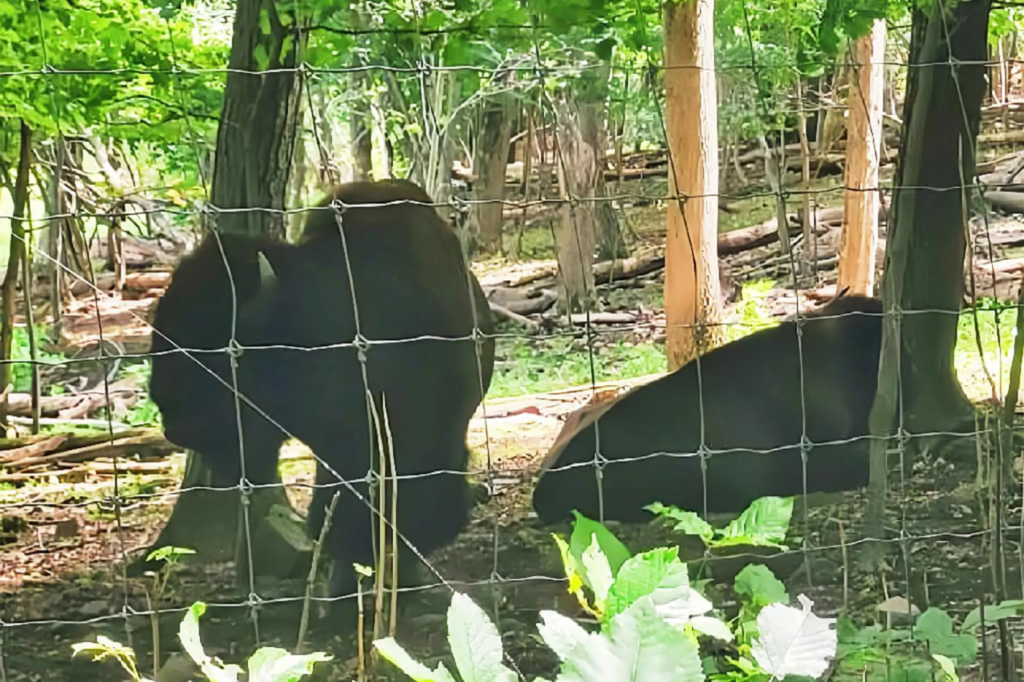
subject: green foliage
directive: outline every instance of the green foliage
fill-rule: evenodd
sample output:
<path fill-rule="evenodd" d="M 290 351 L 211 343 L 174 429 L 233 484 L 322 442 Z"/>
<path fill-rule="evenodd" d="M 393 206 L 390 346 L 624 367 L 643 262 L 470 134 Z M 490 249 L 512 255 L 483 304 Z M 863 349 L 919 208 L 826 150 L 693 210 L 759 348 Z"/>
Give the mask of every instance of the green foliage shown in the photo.
<path fill-rule="evenodd" d="M 715 529 L 696 513 L 656 502 L 645 507 L 659 518 L 673 522 L 673 529 L 681 534 L 698 536 L 709 547 L 722 547 L 740 545 L 786 548 L 782 543 L 788 530 L 793 508 L 793 498 L 764 497 L 756 500 L 724 529 Z"/>
<path fill-rule="evenodd" d="M 629 557 L 613 571 L 618 559 L 605 556 L 601 547 L 611 547 L 617 558 L 623 546 L 609 540 L 611 532 L 595 530 L 600 525 L 577 515 L 576 524 L 592 539 L 583 553 L 567 551 L 569 544 L 555 536 L 564 558 L 571 591 L 583 581 L 576 568 L 588 564 L 587 588 L 604 604 L 596 612 L 601 628 L 592 633 L 571 619 L 554 611 L 542 611 L 538 630 L 542 639 L 560 659 L 556 682 L 627 682 L 658 679 L 697 682 L 707 679 L 741 681 L 798 675 L 820 676 L 836 650 L 836 635 L 828 619 L 821 619 L 810 612 L 810 601 L 800 595 L 801 609 L 763 600 L 768 606 L 755 613 L 756 623 L 737 640 L 724 621 L 710 614 L 713 605 L 689 584 L 687 566 L 679 561 L 676 548 L 658 548 Z M 455 592 L 448 613 L 449 643 L 461 680 L 486 682 L 517 679 L 504 664 L 501 638 L 486 614 L 467 597 Z M 417 682 L 454 682 L 455 677 L 442 662 L 433 670 L 416 661 L 392 638 L 374 641 L 377 651 Z M 701 659 L 699 645 L 702 637 L 736 643 L 740 653 L 729 661 L 726 671 L 718 671 L 715 659 Z"/>
<path fill-rule="evenodd" d="M 332 660 L 329 655 L 319 652 L 306 655 L 295 655 L 276 647 L 261 647 L 248 658 L 248 672 L 233 664 L 225 665 L 207 654 L 202 645 L 199 630 L 199 620 L 207 608 L 203 602 L 195 602 L 188 610 L 179 627 L 179 639 L 184 650 L 200 669 L 204 679 L 214 682 L 237 682 L 240 675 L 245 675 L 250 682 L 298 682 L 311 674 L 317 663 Z M 113 657 L 129 675 L 134 682 L 152 682 L 138 673 L 134 650 L 100 634 L 94 642 L 81 642 L 72 645 L 74 655 L 87 654 L 94 662 Z"/>

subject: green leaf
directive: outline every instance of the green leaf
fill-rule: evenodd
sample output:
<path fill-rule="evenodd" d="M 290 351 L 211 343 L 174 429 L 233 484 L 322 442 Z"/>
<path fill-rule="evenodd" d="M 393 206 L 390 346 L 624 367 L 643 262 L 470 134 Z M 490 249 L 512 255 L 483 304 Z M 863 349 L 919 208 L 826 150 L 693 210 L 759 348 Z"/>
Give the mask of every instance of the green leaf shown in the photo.
<path fill-rule="evenodd" d="M 919 616 L 913 628 L 913 633 L 916 638 L 923 639 L 929 642 L 931 652 L 941 654 L 961 661 L 965 663 L 974 661 L 977 655 L 978 642 L 975 636 L 964 634 L 954 635 L 952 618 L 944 611 L 932 606 Z"/>
<path fill-rule="evenodd" d="M 257 71 L 265 71 L 269 67 L 270 59 L 266 48 L 262 43 L 258 43 L 253 49 L 252 54 L 252 58 L 255 63 Z"/>
<path fill-rule="evenodd" d="M 711 607 L 711 603 L 690 587 L 686 566 L 678 560 L 678 548 L 657 548 L 630 558 L 622 567 L 609 593 L 605 609 L 605 620 L 610 620 L 626 610 L 640 599 L 649 598 L 660 616 L 673 626 L 682 628 L 692 617 L 706 613 Z"/>
<path fill-rule="evenodd" d="M 196 554 L 195 550 L 189 548 L 169 546 L 163 546 L 149 553 L 146 558 L 146 562 L 157 561 L 174 562 L 178 557 L 186 555 L 192 555 Z"/>
<path fill-rule="evenodd" d="M 932 657 L 936 662 L 942 674 L 941 678 L 941 682 L 959 682 L 959 677 L 954 662 L 949 658 L 940 654 L 932 653 Z"/>
<path fill-rule="evenodd" d="M 582 558 L 582 563 L 586 573 L 588 585 L 595 595 L 596 605 L 599 611 L 603 611 L 608 592 L 614 580 L 610 566 L 607 558 L 601 549 L 596 534 L 592 536 L 591 543 L 583 553 Z"/>
<path fill-rule="evenodd" d="M 219 666 L 205 651 L 201 642 L 199 630 L 199 619 L 205 613 L 206 605 L 202 602 L 195 602 L 188 610 L 179 627 L 179 638 L 185 651 L 201 670 L 203 674 L 213 682 L 236 682 L 243 671 L 236 665 Z"/>
<path fill-rule="evenodd" d="M 1024 610 L 1024 600 L 1018 599 L 1004 601 L 994 605 L 985 605 L 984 610 L 984 622 L 989 625 L 1005 619 L 1021 615 Z M 959 630 L 964 633 L 976 631 L 982 622 L 982 611 L 980 607 L 975 607 L 965 618 Z"/>
<path fill-rule="evenodd" d="M 543 640 L 562 661 L 568 659 L 572 654 L 573 648 L 587 641 L 589 634 L 575 621 L 555 611 L 545 610 L 540 612 L 542 622 L 538 624 L 538 630 Z"/>
<path fill-rule="evenodd" d="M 483 610 L 465 594 L 454 592 L 447 616 L 449 634 L 448 638 L 454 660 L 463 682 L 496 682 L 500 680 L 516 680 L 514 673 L 502 664 L 503 652 L 501 639 L 496 627 Z"/>
<path fill-rule="evenodd" d="M 570 540 L 570 549 L 572 553 L 578 560 L 582 560 L 583 553 L 590 546 L 592 536 L 596 535 L 597 541 L 604 555 L 607 559 L 613 576 L 617 573 L 620 567 L 631 555 L 629 549 L 602 524 L 588 518 L 574 510 L 573 531 Z"/>
<path fill-rule="evenodd" d="M 722 539 L 714 544 L 748 544 L 756 546 L 772 546 L 786 549 L 782 544 L 788 531 L 793 509 L 793 498 L 763 497 L 756 500 L 738 517 L 731 522 L 722 532 Z"/>
<path fill-rule="evenodd" d="M 738 595 L 745 596 L 753 607 L 761 607 L 775 603 L 788 603 L 790 599 L 784 584 L 775 577 L 771 570 L 761 564 L 748 564 L 735 577 L 734 590 Z"/>
<path fill-rule="evenodd" d="M 260 8 L 259 19 L 259 30 L 261 35 L 268 36 L 271 34 L 271 27 L 269 15 L 269 11 L 266 7 Z"/>
<path fill-rule="evenodd" d="M 450 674 L 442 663 L 438 663 L 438 667 L 433 671 L 412 658 L 393 638 L 389 637 L 373 641 L 373 644 L 381 656 L 397 667 L 416 682 L 455 682 L 455 678 Z"/>
<path fill-rule="evenodd" d="M 705 678 L 696 644 L 689 636 L 665 622 L 658 614 L 650 598 L 644 598 L 610 620 L 607 636 L 589 634 L 587 641 L 575 647 L 563 666 L 558 680 L 565 682 L 636 682 L 648 680 L 676 680 L 690 682 L 702 682 Z"/>
<path fill-rule="evenodd" d="M 695 535 L 701 538 L 707 546 L 712 540 L 715 532 L 711 525 L 694 512 L 680 509 L 674 506 L 667 506 L 657 501 L 644 508 L 661 517 L 675 521 L 674 530 L 685 535 Z"/>
<path fill-rule="evenodd" d="M 322 652 L 318 652 L 306 655 L 293 655 L 284 649 L 273 647 L 263 647 L 258 650 L 248 659 L 248 682 L 297 682 L 306 676 L 312 673 L 316 663 L 331 660 L 331 656 Z"/>

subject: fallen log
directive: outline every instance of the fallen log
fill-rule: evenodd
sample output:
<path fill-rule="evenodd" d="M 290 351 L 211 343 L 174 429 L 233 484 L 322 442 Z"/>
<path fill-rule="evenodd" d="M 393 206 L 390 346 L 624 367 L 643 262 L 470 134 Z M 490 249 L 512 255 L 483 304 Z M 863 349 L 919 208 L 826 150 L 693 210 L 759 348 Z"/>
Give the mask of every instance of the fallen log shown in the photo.
<path fill-rule="evenodd" d="M 41 396 L 40 401 L 41 416 L 68 419 L 86 416 L 90 413 L 107 406 L 107 397 L 101 392 L 76 394 L 65 394 L 54 396 Z M 32 394 L 14 393 L 8 395 L 8 414 L 15 416 L 27 417 L 32 415 Z M 135 390 L 125 389 L 112 389 L 109 397 L 113 401 L 115 397 L 121 399 L 126 399 L 135 394 Z"/>
<path fill-rule="evenodd" d="M 531 329 L 535 329 L 539 328 L 539 324 L 532 320 L 524 316 L 514 312 L 490 300 L 489 305 L 490 310 L 495 314 L 525 326 Z"/>
<path fill-rule="evenodd" d="M 131 272 L 126 276 L 124 290 L 143 293 L 153 289 L 164 289 L 169 285 L 172 275 L 171 271 L 157 270 Z M 109 291 L 114 289 L 116 274 L 108 272 L 97 273 L 96 286 L 100 291 Z M 71 292 L 76 295 L 83 295 L 92 290 L 89 284 L 82 280 L 76 280 L 71 286 Z"/>
<path fill-rule="evenodd" d="M 1016 130 L 986 133 L 978 134 L 977 141 L 978 144 L 1007 144 L 1024 142 L 1024 129 L 1020 130 Z"/>
<path fill-rule="evenodd" d="M 57 452 L 110 442 L 110 434 L 105 432 L 90 434 L 67 433 L 54 435 L 35 435 L 22 438 L 6 438 L 0 439 L 0 464 L 24 459 L 29 456 L 38 456 L 52 452 Z M 116 434 L 115 438 L 150 437 L 163 436 L 159 430 L 148 428 L 137 428 Z"/>
<path fill-rule="evenodd" d="M 1001 191 L 997 190 L 995 191 L 988 191 L 983 194 L 992 206 L 1001 210 L 1014 213 L 1024 213 L 1024 192 Z"/>
<path fill-rule="evenodd" d="M 161 433 L 157 432 L 131 437 L 117 437 L 110 441 L 62 451 L 36 457 L 29 457 L 10 464 L 9 469 L 20 471 L 31 467 L 46 466 L 61 463 L 79 463 L 103 457 L 117 458 L 133 454 L 138 454 L 150 457 L 168 455 L 179 449 L 165 439 Z"/>

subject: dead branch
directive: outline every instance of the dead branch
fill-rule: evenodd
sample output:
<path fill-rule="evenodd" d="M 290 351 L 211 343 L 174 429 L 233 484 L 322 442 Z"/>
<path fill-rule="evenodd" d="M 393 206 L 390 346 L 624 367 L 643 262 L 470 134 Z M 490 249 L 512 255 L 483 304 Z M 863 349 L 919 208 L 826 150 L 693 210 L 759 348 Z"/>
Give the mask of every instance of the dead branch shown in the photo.
<path fill-rule="evenodd" d="M 116 437 L 114 440 L 48 454 L 42 456 L 26 458 L 9 465 L 12 470 L 19 471 L 32 467 L 72 462 L 77 463 L 104 457 L 117 458 L 135 454 L 150 457 L 169 455 L 177 449 L 158 432 L 153 432 L 142 435 L 129 437 Z"/>

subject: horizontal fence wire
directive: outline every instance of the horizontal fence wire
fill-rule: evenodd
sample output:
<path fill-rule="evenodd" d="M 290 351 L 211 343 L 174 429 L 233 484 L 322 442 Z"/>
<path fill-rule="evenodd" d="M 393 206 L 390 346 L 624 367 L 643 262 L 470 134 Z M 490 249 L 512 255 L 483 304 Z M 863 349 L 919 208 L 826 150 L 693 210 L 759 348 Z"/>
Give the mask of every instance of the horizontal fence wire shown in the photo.
<path fill-rule="evenodd" d="M 483 332 L 476 321 L 468 334 L 448 336 L 425 334 L 400 338 L 375 338 L 363 335 L 358 328 L 360 317 L 365 321 L 373 311 L 360 311 L 358 283 L 350 288 L 357 327 L 356 337 L 351 341 L 310 345 L 274 344 L 242 344 L 236 337 L 237 328 L 232 330 L 230 342 L 218 348 L 185 348 L 166 338 L 173 348 L 162 352 L 127 352 L 111 355 L 101 344 L 99 357 L 66 358 L 59 360 L 39 359 L 10 361 L 5 364 L 23 364 L 40 368 L 71 367 L 84 363 L 133 360 L 150 360 L 166 355 L 183 354 L 198 365 L 204 356 L 222 355 L 231 359 L 232 377 L 228 381 L 204 366 L 205 371 L 222 384 L 219 388 L 230 391 L 236 402 L 234 418 L 238 420 L 239 442 L 239 459 L 242 475 L 237 484 L 227 486 L 197 485 L 172 491 L 148 492 L 124 492 L 119 486 L 124 477 L 116 468 L 119 457 L 114 457 L 113 494 L 89 500 L 52 501 L 40 498 L 9 502 L 0 494 L 0 513 L 17 513 L 29 516 L 42 510 L 58 510 L 82 513 L 92 509 L 116 514 L 115 532 L 120 549 L 118 556 L 111 559 L 111 574 L 118 576 L 123 597 L 119 611 L 86 618 L 28 617 L 11 617 L 5 608 L 0 608 L 0 670 L 10 675 L 17 665 L 5 638 L 30 628 L 63 625 L 100 625 L 124 621 L 127 634 L 131 634 L 130 619 L 170 614 L 183 615 L 188 609 L 184 606 L 169 606 L 158 609 L 140 608 L 139 592 L 122 568 L 128 563 L 126 533 L 121 515 L 141 513 L 146 509 L 165 509 L 186 493 L 194 491 L 239 493 L 244 514 L 245 550 L 248 555 L 248 595 L 230 602 L 215 598 L 206 600 L 210 608 L 244 609 L 254 621 L 254 639 L 261 641 L 263 634 L 257 613 L 271 606 L 309 602 L 330 603 L 358 596 L 355 592 L 331 596 L 307 595 L 300 592 L 292 596 L 263 596 L 258 588 L 253 566 L 253 538 L 249 518 L 250 500 L 254 492 L 274 489 L 314 491 L 320 489 L 346 490 L 359 498 L 375 516 L 378 512 L 365 497 L 353 487 L 358 484 L 380 485 L 381 479 L 370 454 L 365 476 L 347 477 L 336 471 L 337 463 L 325 453 L 312 452 L 311 458 L 319 470 L 329 472 L 331 480 L 327 483 L 308 483 L 300 481 L 268 483 L 253 482 L 246 477 L 247 449 L 241 415 L 243 404 L 268 421 L 284 436 L 298 440 L 275 416 L 265 411 L 239 388 L 237 373 L 251 355 L 269 351 L 291 351 L 302 353 L 353 350 L 357 352 L 365 386 L 352 388 L 373 393 L 366 369 L 375 348 L 419 344 L 425 341 L 474 342 L 479 373 L 481 361 L 479 351 L 481 341 L 528 341 L 534 343 L 563 339 L 577 341 L 585 347 L 585 351 L 591 372 L 590 394 L 598 392 L 595 366 L 601 337 L 615 338 L 651 329 L 667 333 L 677 328 L 694 328 L 694 325 L 670 325 L 664 320 L 650 320 L 611 325 L 604 329 L 596 327 L 585 312 L 583 324 L 568 323 L 568 329 L 542 329 L 532 333 L 509 331 Z M 512 86 L 511 91 L 543 90 L 551 79 L 568 77 L 591 71 L 596 73 L 605 68 L 602 64 L 569 64 L 535 63 L 506 65 L 499 69 L 465 65 L 433 65 L 424 60 L 411 66 L 382 64 L 332 67 L 302 63 L 295 67 L 260 71 L 229 68 L 196 68 L 179 64 L 170 69 L 126 68 L 94 69 L 88 68 L 70 69 L 51 63 L 45 56 L 41 66 L 8 66 L 0 70 L 0 78 L 44 78 L 52 89 L 61 78 L 114 77 L 169 75 L 178 78 L 209 76 L 221 81 L 228 74 L 266 75 L 291 73 L 303 78 L 303 87 L 309 88 L 310 81 L 321 75 L 340 75 L 381 72 L 421 79 L 444 73 L 503 74 L 522 75 L 525 80 Z M 617 187 L 604 195 L 552 197 L 513 199 L 487 199 L 467 198 L 454 194 L 447 200 L 427 203 L 403 200 L 373 204 L 357 204 L 361 208 L 381 208 L 411 204 L 464 213 L 478 206 L 497 205 L 524 213 L 534 207 L 567 207 L 579 249 L 578 218 L 574 212 L 580 208 L 606 204 L 620 211 L 627 204 L 641 202 L 657 202 L 664 205 L 701 199 L 782 201 L 785 205 L 806 195 L 815 200 L 854 191 L 877 192 L 885 199 L 897 192 L 966 193 L 979 192 L 983 195 L 990 185 L 967 178 L 956 187 L 895 186 L 864 189 L 840 186 L 820 188 L 782 187 L 777 191 L 719 192 L 704 194 L 684 194 L 671 184 L 671 179 L 665 178 L 666 190 L 623 192 Z M 1024 537 L 1024 517 L 1019 528 L 1010 528 L 1002 513 L 998 515 L 997 528 L 980 528 L 973 530 L 933 531 L 913 527 L 909 517 L 906 487 L 911 476 L 901 478 L 897 487 L 899 511 L 896 528 L 891 527 L 892 518 L 887 519 L 887 531 L 895 531 L 895 536 L 882 538 L 848 537 L 841 543 L 810 543 L 807 537 L 813 531 L 804 510 L 802 547 L 781 549 L 777 556 L 807 556 L 809 552 L 820 553 L 844 551 L 871 542 L 879 541 L 903 553 L 903 589 L 909 592 L 911 581 L 907 548 L 919 544 L 950 542 L 992 542 L 997 536 L 1009 545 Z M 351 205 L 307 206 L 299 208 L 222 208 L 212 204 L 207 186 L 204 199 L 194 202 L 195 208 L 162 206 L 132 210 L 114 208 L 104 211 L 99 203 L 92 209 L 57 210 L 44 218 L 25 218 L 26 231 L 30 235 L 44 227 L 51 227 L 62 221 L 103 220 L 165 216 L 194 224 L 201 221 L 211 221 L 214 225 L 220 216 L 259 213 L 284 218 L 306 215 L 313 216 L 329 210 L 336 217 L 343 245 L 345 238 L 346 209 Z M 522 577 L 505 575 L 499 569 L 500 535 L 509 533 L 507 524 L 501 523 L 494 512 L 490 529 L 492 541 L 487 549 L 493 553 L 491 575 L 480 579 L 450 576 L 406 541 L 431 572 L 431 579 L 422 585 L 414 587 L 401 586 L 396 590 L 404 596 L 440 588 L 462 590 L 511 587 L 536 583 L 565 583 L 565 578 L 539 574 Z M 769 448 L 716 448 L 708 446 L 702 436 L 700 447 L 692 452 L 657 451 L 634 457 L 605 459 L 598 447 L 593 460 L 566 465 L 554 469 L 593 468 L 599 472 L 615 465 L 662 458 L 710 460 L 718 456 L 739 453 L 752 453 L 766 457 L 799 447 L 805 456 L 804 471 L 806 484 L 806 456 L 816 448 L 893 440 L 869 435 L 812 443 L 806 436 L 807 426 L 805 422 L 803 441 Z M 516 466 L 504 462 L 499 466 L 493 461 L 499 458 L 490 429 L 492 424 L 502 418 L 487 414 L 495 405 L 496 399 L 485 397 L 477 410 L 485 432 L 486 466 L 457 469 L 442 467 L 424 473 L 388 474 L 385 481 L 423 480 L 441 476 L 487 477 L 489 490 L 496 476 L 518 475 L 520 487 L 536 470 L 536 463 Z M 414 35 L 427 36 L 461 32 L 477 34 L 506 31 L 534 34 L 545 29 L 541 24 L 488 26 L 486 30 L 475 27 L 448 27 L 430 30 L 410 29 L 360 29 L 320 25 L 303 29 L 312 33 L 319 31 L 354 36 L 377 35 Z M 896 443 L 889 446 L 888 451 L 903 460 L 909 440 L 963 437 L 968 434 L 977 442 L 999 438 L 1002 427 L 978 425 L 968 433 L 952 430 L 907 433 L 901 412 Z M 103 342 L 101 301 L 117 300 L 119 296 L 102 291 L 90 280 L 26 241 L 32 253 L 73 280 L 83 283 L 94 300 L 100 325 L 99 343 Z M 807 65 L 796 62 L 781 65 L 758 63 L 750 59 L 738 63 L 718 62 L 713 70 L 717 74 L 753 74 L 756 79 L 775 70 L 796 71 Z M 920 63 L 910 64 L 887 59 L 870 63 L 907 71 L 917 68 L 1018 65 L 1023 61 L 1017 59 Z M 845 110 L 843 105 L 818 102 L 803 109 L 778 102 L 759 102 L 758 106 L 770 107 L 764 114 L 781 117 Z M 667 67 L 654 63 L 635 67 L 616 63 L 612 69 L 618 73 L 660 77 L 675 69 L 700 69 L 700 67 Z M 539 108 L 544 126 L 558 127 L 560 121 L 548 94 Z M 962 315 L 962 311 L 919 309 L 884 313 L 905 319 L 917 315 Z M 702 330 L 707 326 L 729 331 L 758 326 L 745 322 L 723 320 L 696 326 Z M 698 398 L 699 408 L 704 415 L 704 390 L 721 390 L 720 386 L 707 386 L 708 378 L 701 376 L 701 359 L 699 355 L 695 362 L 702 391 Z M 740 557 L 758 558 L 756 552 L 743 552 L 727 557 L 705 556 L 710 565 Z M 109 442 L 115 442 L 123 425 L 115 425 L 113 415 L 107 415 Z M 799 300 L 803 300 L 795 269 L 790 267 L 793 282 L 783 283 Z M 1003 365 L 1005 351 L 999 338 L 999 389 L 1003 388 Z M 1019 303 L 1005 303 L 995 316 L 1019 312 Z M 59 109 L 54 105 L 55 124 L 62 133 L 71 130 L 66 122 L 60 120 Z M 108 393 L 114 389 L 105 374 L 101 388 L 90 393 Z M 145 317 L 129 310 L 128 314 L 140 325 L 149 324 Z M 997 183 L 1001 188 L 1024 187 L 1024 177 L 1021 182 Z M 343 267 L 350 277 L 353 269 L 346 249 Z M 666 143 L 666 166 L 671 169 L 675 164 Z M 988 234 L 988 215 L 983 215 L 982 237 Z M 187 122 L 196 113 L 180 106 Z M 368 426 L 372 444 L 375 424 L 371 418 Z M 867 65 L 848 60 L 848 68 L 857 68 Z M 656 177 L 641 173 L 638 180 L 644 182 Z M 551 165 L 565 167 L 565 159 L 560 157 Z M 438 112 L 424 111 L 423 118 L 436 117 Z M 20 216 L 0 215 L 0 219 L 10 221 Z M 795 311 L 799 319 L 805 319 L 798 306 Z M 658 101 L 659 116 L 665 103 Z M 459 227 L 460 236 L 465 236 L 465 227 Z M 834 318 L 867 313 L 848 313 Z M 723 155 L 722 164 L 729 164 L 729 160 Z M 979 347 L 983 365 L 987 362 Z M 602 439 L 598 422 L 598 443 Z M 801 374 L 805 370 L 801 354 Z M 524 178 L 523 183 L 530 184 L 530 178 Z M 372 515 L 375 527 L 379 519 Z M 385 520 L 391 533 L 391 521 Z M 231 270 L 225 255 L 224 264 Z M 890 215 L 891 207 L 886 207 L 886 214 Z M 990 255 L 994 261 L 994 253 L 990 246 Z M 232 307 L 239 307 L 236 298 Z M 0 556 L 0 565 L 7 562 Z M 970 247 L 978 237 L 972 237 Z"/>

